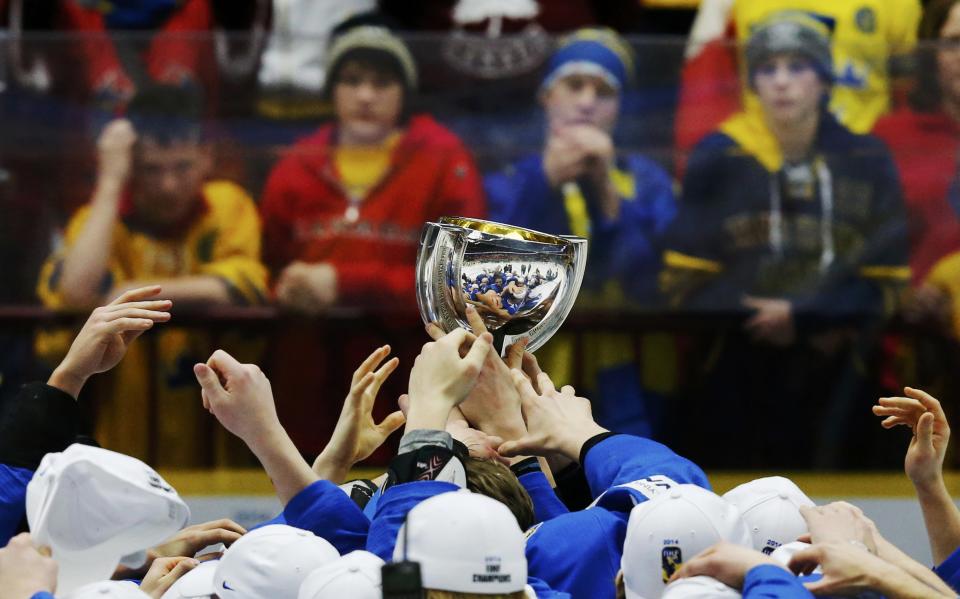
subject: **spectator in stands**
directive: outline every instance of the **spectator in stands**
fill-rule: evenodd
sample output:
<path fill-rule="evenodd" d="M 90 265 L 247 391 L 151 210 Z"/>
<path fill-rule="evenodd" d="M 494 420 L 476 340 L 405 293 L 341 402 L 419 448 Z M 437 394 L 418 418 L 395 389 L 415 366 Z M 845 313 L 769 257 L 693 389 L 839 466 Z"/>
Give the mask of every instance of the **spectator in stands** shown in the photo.
<path fill-rule="evenodd" d="M 670 177 L 653 161 L 638 154 L 616 149 L 613 137 L 619 114 L 621 97 L 634 78 L 634 56 L 629 46 L 611 30 L 588 28 L 573 33 L 549 59 L 538 97 L 546 112 L 546 137 L 542 153 L 525 156 L 502 172 L 486 175 L 485 182 L 492 219 L 555 234 L 575 234 L 591 240 L 582 294 L 607 305 L 626 302 L 650 306 L 655 296 L 655 278 L 659 262 L 656 240 L 674 218 L 676 210 Z M 595 391 L 601 420 L 612 424 L 613 412 L 621 425 L 625 419 L 635 421 L 631 432 L 650 434 L 635 361 L 633 340 L 625 335 L 588 335 L 584 352 L 599 359 L 582 378 L 591 382 L 585 386 Z M 572 352 L 557 350 L 539 355 L 560 380 L 570 380 L 571 364 L 555 362 L 563 353 L 568 359 Z M 668 354 L 671 348 L 659 348 L 654 354 Z M 562 336 L 550 348 L 562 346 Z"/>
<path fill-rule="evenodd" d="M 361 307 L 412 315 L 416 313 L 415 266 L 420 230 L 424 222 L 448 215 L 482 217 L 486 214 L 480 179 L 469 152 L 455 135 L 426 114 L 416 113 L 412 106 L 418 79 L 416 64 L 404 42 L 385 28 L 365 25 L 347 29 L 335 39 L 326 55 L 326 93 L 333 103 L 335 120 L 295 145 L 275 166 L 266 183 L 261 209 L 264 225 L 264 258 L 273 273 L 275 297 L 281 308 L 309 315 L 320 314 L 335 305 Z M 300 325 L 281 330 L 278 357 L 269 367 L 276 388 L 289 400 L 282 403 L 284 421 L 300 424 L 290 430 L 302 450 L 315 451 L 336 418 L 335 405 L 327 402 L 318 407 L 316 398 L 345 393 L 326 335 L 316 328 Z M 353 334 L 335 349 L 346 365 L 361 361 L 369 346 L 382 342 L 382 334 L 376 338 Z M 407 346 L 395 344 L 399 357 L 412 360 L 420 344 Z M 387 391 L 398 396 L 400 388 Z"/>
<path fill-rule="evenodd" d="M 415 304 L 413 276 L 419 232 L 423 222 L 447 215 L 482 216 L 485 212 L 479 178 L 469 154 L 456 137 L 426 114 L 411 114 L 411 100 L 417 84 L 416 64 L 403 42 L 384 28 L 361 25 L 339 36 L 327 54 L 327 91 L 333 102 L 337 120 L 296 145 L 273 170 L 266 185 L 263 200 L 265 259 L 276 277 L 276 297 L 281 306 L 315 314 L 335 304 L 396 305 L 412 308 Z"/>
<path fill-rule="evenodd" d="M 890 60 L 909 53 L 914 43 L 921 9 L 919 0 L 868 0 L 855 4 L 825 0 L 704 0 L 701 4 L 688 40 L 675 132 L 679 174 L 693 146 L 725 119 L 739 110 L 760 111 L 760 106 L 752 89 L 738 79 L 738 47 L 743 47 L 755 27 L 776 13 L 787 10 L 798 11 L 825 24 L 829 29 L 833 44 L 835 81 L 830 100 L 830 109 L 842 123 L 856 133 L 869 133 L 876 120 L 888 110 L 890 103 Z"/>
<path fill-rule="evenodd" d="M 167 297 L 183 306 L 258 304 L 265 298 L 267 273 L 260 261 L 260 223 L 253 201 L 241 188 L 227 181 L 204 181 L 212 158 L 199 119 L 199 103 L 195 95 L 179 87 L 159 87 L 142 91 L 131 103 L 128 120 L 115 120 L 100 134 L 97 184 L 91 201 L 74 215 L 67 227 L 64 246 L 49 258 L 41 271 L 38 292 L 45 306 L 58 309 L 87 308 L 130 288 L 162 283 Z M 149 423 L 155 416 L 146 409 L 150 385 L 156 384 L 163 407 L 180 415 L 177 419 L 159 419 L 160 437 L 166 449 L 162 458 L 181 465 L 198 459 L 196 445 L 202 438 L 198 428 L 192 436 L 188 427 L 201 425 L 188 415 L 196 411 L 190 373 L 193 352 L 204 351 L 197 339 L 175 329 L 157 340 L 159 364 L 152 371 L 144 353 L 137 351 L 118 369 L 112 393 L 105 394 L 99 410 L 98 436 L 113 448 L 135 456 L 146 456 Z M 57 333 L 38 338 L 38 352 L 51 361 L 66 350 L 68 337 Z M 150 384 L 150 371 L 157 379 Z"/>
<path fill-rule="evenodd" d="M 917 49 L 917 84 L 908 103 L 878 122 L 874 132 L 891 146 L 902 179 L 910 226 L 912 282 L 917 289 L 910 314 L 919 319 L 932 316 L 937 321 L 953 321 L 955 330 L 960 333 L 960 292 L 956 270 L 960 267 L 960 187 L 957 183 L 957 144 L 960 139 L 960 54 L 953 42 L 960 34 L 960 3 L 956 0 L 936 0 L 926 7 L 920 27 L 920 36 L 925 45 Z"/>
<path fill-rule="evenodd" d="M 124 2 L 113 0 L 94 2 L 87 0 L 61 0 L 61 18 L 64 29 L 81 34 L 77 38 L 90 94 L 107 107 L 124 106 L 136 93 L 138 88 L 151 82 L 192 86 L 209 80 L 213 72 L 213 58 L 209 36 L 189 35 L 210 31 L 214 22 L 210 0 L 170 0 L 159 2 Z M 123 36 L 112 39 L 108 32 L 141 33 L 136 37 Z M 145 37 L 142 32 L 149 32 L 150 39 L 144 52 L 138 45 Z"/>
<path fill-rule="evenodd" d="M 886 148 L 876 139 L 851 133 L 825 107 L 834 75 L 827 32 L 821 23 L 801 13 L 782 13 L 755 30 L 746 47 L 749 82 L 763 108 L 761 113 L 746 111 L 732 117 L 697 146 L 686 173 L 680 212 L 667 242 L 661 284 L 672 305 L 730 314 L 749 313 L 741 334 L 724 335 L 705 407 L 720 420 L 704 419 L 713 431 L 721 421 L 729 425 L 730 434 L 770 430 L 780 448 L 789 447 L 784 463 L 810 454 L 798 448 L 810 447 L 813 434 L 797 424 L 790 427 L 798 445 L 786 444 L 782 428 L 760 425 L 777 420 L 776 414 L 797 401 L 810 408 L 810 394 L 804 389 L 848 358 L 855 327 L 877 320 L 895 301 L 898 287 L 908 280 L 903 210 L 895 167 Z M 741 374 L 744 364 L 751 364 L 758 376 L 745 380 Z M 742 456 L 726 456 L 742 466 Z M 847 402 L 858 395 L 846 389 Z M 757 437 L 758 448 L 767 446 Z"/>

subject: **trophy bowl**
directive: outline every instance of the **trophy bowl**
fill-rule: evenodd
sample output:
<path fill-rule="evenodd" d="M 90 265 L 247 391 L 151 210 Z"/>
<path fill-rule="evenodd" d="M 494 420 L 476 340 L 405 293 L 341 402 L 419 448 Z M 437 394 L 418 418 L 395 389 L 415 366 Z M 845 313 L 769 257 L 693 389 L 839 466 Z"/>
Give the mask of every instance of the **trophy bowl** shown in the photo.
<path fill-rule="evenodd" d="M 501 352 L 507 345 L 528 338 L 528 351 L 533 351 L 542 346 L 559 328 L 573 307 L 581 285 L 587 258 L 587 240 L 574 236 L 556 236 L 501 223 L 462 217 L 443 217 L 437 222 L 427 222 L 422 229 L 417 264 L 417 301 L 424 323 L 434 323 L 447 333 L 459 327 L 472 331 L 466 319 L 466 305 L 473 304 L 494 338 L 497 349 Z"/>

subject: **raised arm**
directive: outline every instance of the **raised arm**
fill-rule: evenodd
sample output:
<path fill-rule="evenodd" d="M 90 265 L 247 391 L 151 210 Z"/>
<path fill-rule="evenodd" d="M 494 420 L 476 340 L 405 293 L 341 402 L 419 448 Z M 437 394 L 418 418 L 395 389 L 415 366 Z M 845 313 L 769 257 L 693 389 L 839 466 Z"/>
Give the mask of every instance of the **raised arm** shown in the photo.
<path fill-rule="evenodd" d="M 87 217 L 81 229 L 67 250 L 63 263 L 59 286 L 67 303 L 80 306 L 94 304 L 101 296 L 101 285 L 108 266 L 114 228 L 118 218 L 121 198 L 129 180 L 131 171 L 133 148 L 136 141 L 136 134 L 130 122 L 124 119 L 117 119 L 108 124 L 98 138 L 98 169 L 96 185 Z"/>
<path fill-rule="evenodd" d="M 874 414 L 885 417 L 881 424 L 886 428 L 902 425 L 910 427 L 913 433 L 904 461 L 905 471 L 915 487 L 924 518 L 933 557 L 937 564 L 942 563 L 960 547 L 960 513 L 947 490 L 943 477 L 943 464 L 950 436 L 950 429 L 944 412 L 938 400 L 921 390 L 908 387 L 904 390 L 906 397 L 881 398 L 873 410 Z"/>

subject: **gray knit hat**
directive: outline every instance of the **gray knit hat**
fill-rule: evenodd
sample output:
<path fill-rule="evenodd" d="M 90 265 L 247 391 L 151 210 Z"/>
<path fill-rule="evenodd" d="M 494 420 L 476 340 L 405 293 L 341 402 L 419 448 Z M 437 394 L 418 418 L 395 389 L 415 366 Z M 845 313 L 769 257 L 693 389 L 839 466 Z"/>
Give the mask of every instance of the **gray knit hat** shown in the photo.
<path fill-rule="evenodd" d="M 366 49 L 379 50 L 392 56 L 397 62 L 401 69 L 404 83 L 408 90 L 414 90 L 417 86 L 417 73 L 416 64 L 408 49 L 402 40 L 393 34 L 385 27 L 367 25 L 354 27 L 336 38 L 325 56 L 326 66 L 326 73 L 330 76 L 339 62 L 348 52 L 358 49 Z"/>
<path fill-rule="evenodd" d="M 834 82 L 833 65 L 829 27 L 807 14 L 795 11 L 787 11 L 776 14 L 752 31 L 745 48 L 745 56 L 751 87 L 757 71 L 762 64 L 776 54 L 795 53 L 808 58 L 823 81 L 829 85 Z"/>

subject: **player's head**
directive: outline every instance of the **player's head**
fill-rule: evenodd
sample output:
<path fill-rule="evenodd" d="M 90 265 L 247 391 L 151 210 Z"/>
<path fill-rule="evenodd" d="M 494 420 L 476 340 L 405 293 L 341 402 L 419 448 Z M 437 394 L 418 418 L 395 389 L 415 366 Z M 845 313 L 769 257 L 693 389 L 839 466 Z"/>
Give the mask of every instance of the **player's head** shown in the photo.
<path fill-rule="evenodd" d="M 459 599 L 499 597 L 517 599 L 524 597 L 527 577 L 527 565 L 524 548 L 525 540 L 513 514 L 500 502 L 476 493 L 461 491 L 440 494 L 424 501 L 412 509 L 398 534 L 393 556 L 394 561 L 407 560 L 419 563 L 422 583 L 427 598 Z"/>
<path fill-rule="evenodd" d="M 143 89 L 133 98 L 127 109 L 127 115 L 133 125 L 138 137 L 134 152 L 133 185 L 133 200 L 136 216 L 146 224 L 161 227 L 176 226 L 189 217 L 200 206 L 202 186 L 212 167 L 211 150 L 205 139 L 202 121 L 202 108 L 200 96 L 192 89 L 175 86 L 158 85 Z"/>
<path fill-rule="evenodd" d="M 797 122 L 817 114 L 825 105 L 833 79 L 833 68 L 829 29 L 819 21 L 807 14 L 794 11 L 785 11 L 770 18 L 753 31 L 747 41 L 745 53 L 750 85 L 757 95 L 768 120 L 784 124 Z"/>
<path fill-rule="evenodd" d="M 589 125 L 611 132 L 619 114 L 621 92 L 632 82 L 634 66 L 634 55 L 628 44 L 609 28 L 587 28 L 576 31 L 564 40 L 548 62 L 545 75 L 540 88 L 540 99 L 546 111 L 549 129 L 554 130 L 573 125 Z"/>
<path fill-rule="evenodd" d="M 463 461 L 467 479 L 467 486 L 469 490 L 497 500 L 507 506 L 516 519 L 519 527 L 523 530 L 529 529 L 534 523 L 534 511 L 532 501 L 528 493 L 510 469 L 502 463 L 492 460 L 469 457 Z"/>
<path fill-rule="evenodd" d="M 686 561 L 718 542 L 725 541 L 749 547 L 752 546 L 750 534 L 737 508 L 717 495 L 696 485 L 683 484 L 663 492 L 633 508 L 630 514 L 621 562 L 625 595 L 629 599 L 659 599 L 668 580 Z"/>
<path fill-rule="evenodd" d="M 799 511 L 801 507 L 812 507 L 816 505 L 788 478 L 775 476 L 756 479 L 740 485 L 724 494 L 723 498 L 738 508 L 750 531 L 753 542 L 753 548 L 768 555 L 782 545 L 795 541 L 802 535 L 808 532 L 806 522 Z"/>
<path fill-rule="evenodd" d="M 365 25 L 352 28 L 336 37 L 327 54 L 327 73 L 326 94 L 332 100 L 341 138 L 354 143 L 367 144 L 379 144 L 401 125 L 409 106 L 410 98 L 417 85 L 417 70 L 412 56 L 402 40 L 383 27 Z"/>

